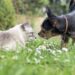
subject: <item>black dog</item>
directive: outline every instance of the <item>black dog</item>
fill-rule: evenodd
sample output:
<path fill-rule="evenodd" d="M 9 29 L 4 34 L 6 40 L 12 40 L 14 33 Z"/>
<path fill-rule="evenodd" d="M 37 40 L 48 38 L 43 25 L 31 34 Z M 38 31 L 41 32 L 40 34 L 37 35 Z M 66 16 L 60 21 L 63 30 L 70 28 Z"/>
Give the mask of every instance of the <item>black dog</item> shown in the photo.
<path fill-rule="evenodd" d="M 69 12 L 71 12 L 75 10 L 75 0 L 71 0 L 69 6 Z"/>
<path fill-rule="evenodd" d="M 74 42 L 75 38 L 75 11 L 72 12 L 68 14 L 59 16 L 55 16 L 48 7 L 46 8 L 47 16 L 48 16 L 44 21 L 41 26 L 41 31 L 37 34 L 40 36 L 46 39 L 50 39 L 49 38 L 57 35 L 61 35 L 62 37 L 61 47 L 66 47 L 66 42 L 67 44 L 70 37 L 73 39 Z"/>

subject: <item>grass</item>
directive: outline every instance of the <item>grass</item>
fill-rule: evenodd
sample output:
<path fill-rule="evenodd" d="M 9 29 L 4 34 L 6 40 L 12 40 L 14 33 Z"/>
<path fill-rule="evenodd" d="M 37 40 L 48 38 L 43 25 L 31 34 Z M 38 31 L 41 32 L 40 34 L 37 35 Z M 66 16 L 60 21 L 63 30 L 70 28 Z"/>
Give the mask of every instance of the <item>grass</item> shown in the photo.
<path fill-rule="evenodd" d="M 69 41 L 68 48 L 70 50 L 66 51 L 60 50 L 60 42 L 58 37 L 54 37 L 56 38 L 51 38 L 50 40 L 46 40 L 40 39 L 39 38 L 31 42 L 28 42 L 25 48 L 22 48 L 15 51 L 8 51 L 0 50 L 0 75 L 75 75 L 75 46 L 72 46 L 70 42 Z M 27 17 L 24 15 L 18 15 L 17 18 L 17 24 L 22 23 L 23 23 L 28 20 L 28 22 L 31 22 L 31 24 L 35 25 L 34 28 L 36 32 L 38 32 L 40 28 L 39 25 L 41 25 L 42 22 L 44 18 L 40 17 L 41 18 L 37 17 L 39 18 L 35 17 L 28 17 L 27 15 Z"/>
<path fill-rule="evenodd" d="M 72 44 L 70 43 L 68 44 L 69 50 L 67 51 L 60 50 L 59 45 L 60 47 L 60 42 L 58 38 L 53 38 L 47 41 L 48 40 L 38 39 L 37 39 L 31 42 L 28 42 L 26 46 L 26 48 L 23 48 L 19 50 L 15 51 L 2 51 L 1 49 L 0 54 L 0 75 L 75 75 L 75 47 L 70 45 Z"/>

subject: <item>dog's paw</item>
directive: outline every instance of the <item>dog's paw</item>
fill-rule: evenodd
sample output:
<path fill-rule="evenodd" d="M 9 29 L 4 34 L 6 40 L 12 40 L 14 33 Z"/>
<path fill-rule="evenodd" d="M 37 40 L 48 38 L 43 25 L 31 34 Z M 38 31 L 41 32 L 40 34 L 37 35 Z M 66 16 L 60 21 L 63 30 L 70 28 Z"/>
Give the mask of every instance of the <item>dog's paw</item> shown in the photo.
<path fill-rule="evenodd" d="M 63 51 L 67 52 L 68 50 L 68 48 L 62 48 L 62 52 Z"/>

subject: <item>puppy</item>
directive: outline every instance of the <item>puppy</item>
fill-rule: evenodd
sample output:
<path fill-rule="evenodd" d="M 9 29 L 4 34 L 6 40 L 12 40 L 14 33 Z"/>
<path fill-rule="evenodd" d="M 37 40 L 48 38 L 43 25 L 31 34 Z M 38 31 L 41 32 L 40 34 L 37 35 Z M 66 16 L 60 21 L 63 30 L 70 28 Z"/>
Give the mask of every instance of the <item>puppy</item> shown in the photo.
<path fill-rule="evenodd" d="M 66 43 L 67 44 L 70 37 L 74 40 L 73 41 L 75 40 L 75 11 L 72 12 L 65 15 L 57 16 L 53 14 L 51 10 L 47 7 L 46 8 L 47 16 L 48 16 L 43 22 L 41 26 L 41 30 L 38 34 L 39 36 L 43 38 L 48 39 L 52 37 L 57 35 L 61 35 L 61 48 L 66 47 Z"/>
<path fill-rule="evenodd" d="M 35 39 L 35 36 L 31 26 L 27 23 L 23 23 L 25 24 L 21 24 L 14 26 L 16 27 L 11 28 L 8 30 L 4 31 L 0 31 L 0 47 L 1 49 L 5 49 L 9 50 L 10 49 L 14 50 L 18 47 L 25 47 L 26 42 L 30 39 L 30 40 Z"/>

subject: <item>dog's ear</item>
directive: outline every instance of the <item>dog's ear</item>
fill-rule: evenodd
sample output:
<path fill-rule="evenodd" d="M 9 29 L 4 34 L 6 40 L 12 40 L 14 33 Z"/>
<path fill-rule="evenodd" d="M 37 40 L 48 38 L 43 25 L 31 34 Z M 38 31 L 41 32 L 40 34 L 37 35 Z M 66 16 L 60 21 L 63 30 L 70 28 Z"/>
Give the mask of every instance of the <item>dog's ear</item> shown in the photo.
<path fill-rule="evenodd" d="M 48 6 L 46 6 L 46 11 L 48 18 L 51 18 L 56 17 Z"/>
<path fill-rule="evenodd" d="M 46 6 L 46 12 L 49 20 L 53 22 L 55 24 L 58 22 L 57 17 L 57 15 L 56 17 L 48 6 Z"/>
<path fill-rule="evenodd" d="M 31 32 L 33 31 L 31 25 L 29 23 L 25 23 L 21 25 L 21 28 L 24 30 L 22 31 Z"/>

